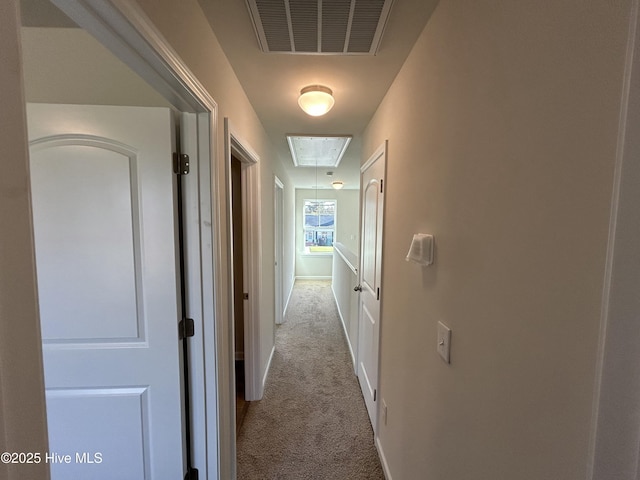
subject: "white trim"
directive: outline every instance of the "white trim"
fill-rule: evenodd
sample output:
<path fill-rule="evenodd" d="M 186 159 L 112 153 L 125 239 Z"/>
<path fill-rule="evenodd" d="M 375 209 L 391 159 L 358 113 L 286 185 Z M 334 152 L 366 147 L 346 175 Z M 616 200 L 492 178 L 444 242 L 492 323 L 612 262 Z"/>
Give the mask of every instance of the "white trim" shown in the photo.
<path fill-rule="evenodd" d="M 228 245 L 227 260 L 230 264 L 232 256 L 231 171 L 231 155 L 236 156 L 242 163 L 242 195 L 244 291 L 250 295 L 246 302 L 244 327 L 245 349 L 245 398 L 249 401 L 261 400 L 263 393 L 263 386 L 261 382 L 261 318 L 260 314 L 262 266 L 261 209 L 260 158 L 247 142 L 241 139 L 229 119 L 224 118 L 227 197 L 227 229 Z M 229 293 L 230 310 L 228 319 L 233 319 L 233 287 Z M 229 264 L 229 285 L 233 285 L 233 269 Z M 232 333 L 227 342 L 234 342 Z M 230 368 L 236 368 L 233 363 Z"/>
<path fill-rule="evenodd" d="M 355 356 L 353 351 L 346 324 L 342 313 L 340 307 L 337 297 L 336 293 L 333 287 L 333 282 L 331 288 L 342 325 L 346 340 L 352 360 L 354 366 L 357 370 L 357 365 Z"/>
<path fill-rule="evenodd" d="M 18 0 L 0 1 L 0 42 L 2 50 L 0 57 L 0 99 L 2 123 L 0 134 L 3 149 L 2 176 L 0 183 L 0 220 L 3 226 L 0 235 L 0 309 L 2 317 L 0 323 L 0 452 L 46 452 L 48 448 L 40 325 L 38 312 L 33 225 L 30 201 L 29 172 L 24 85 L 20 53 L 20 20 Z M 23 466 L 0 462 L 0 478 L 16 480 L 36 478 L 49 479 L 49 466 L 45 464 Z"/>
<path fill-rule="evenodd" d="M 198 469 L 203 479 L 226 477 L 231 465 L 226 464 L 232 459 L 223 458 L 218 452 L 226 441 L 219 420 L 229 417 L 229 406 L 218 402 L 218 391 L 225 381 L 224 371 L 219 371 L 219 341 L 217 334 L 220 322 L 224 317 L 222 302 L 222 282 L 214 282 L 215 274 L 222 266 L 220 210 L 219 203 L 210 188 L 218 183 L 218 163 L 215 159 L 217 131 L 217 104 L 137 4 L 126 0 L 52 0 L 58 7 L 152 86 L 176 108 L 183 112 L 197 113 L 198 154 L 202 161 L 198 163 L 198 174 L 192 188 L 197 188 L 198 198 L 190 196 L 190 207 L 196 208 L 199 222 L 188 227 L 186 234 L 198 247 L 186 261 L 191 265 L 198 264 L 199 279 L 191 287 L 188 309 L 201 315 L 202 327 L 191 342 L 194 346 L 191 357 L 195 362 L 192 367 L 192 390 L 202 393 L 194 399 L 194 414 L 198 412 L 198 421 L 193 424 L 194 438 L 205 439 L 204 458 L 194 449 L 194 467 Z"/>
<path fill-rule="evenodd" d="M 363 214 L 364 203 L 363 198 L 365 193 L 363 179 L 364 173 L 368 169 L 376 162 L 381 160 L 383 172 L 381 182 L 386 179 L 387 152 L 388 148 L 388 140 L 385 140 L 378 148 L 360 168 L 360 183 L 361 187 L 360 204 L 360 251 L 358 275 L 358 285 L 362 285 L 362 277 L 364 257 L 364 236 L 362 231 L 364 219 Z M 381 366 L 380 346 L 382 343 L 382 333 L 384 290 L 383 280 L 384 276 L 383 264 L 384 250 L 384 219 L 386 215 L 386 189 L 381 193 L 382 199 L 382 203 L 380 227 L 381 245 L 378 263 L 380 270 L 380 295 L 378 307 L 378 345 L 376 346 L 378 355 L 377 364 L 376 387 L 379 391 Z M 360 379 L 359 375 L 361 363 L 360 361 L 362 349 L 362 329 L 360 329 L 362 313 L 362 291 L 358 300 L 358 336 L 357 341 L 358 361 L 357 375 Z M 370 419 L 375 436 L 377 436 L 380 414 L 380 401 L 374 401 L 375 407 L 375 412 Z M 380 390 L 377 397 L 380 398 Z"/>
<path fill-rule="evenodd" d="M 640 42 L 640 33 L 638 26 L 640 12 L 638 0 L 633 0 L 631 5 L 629 27 L 622 92 L 607 250 L 601 310 L 600 332 L 587 465 L 587 478 L 593 480 L 604 478 L 637 478 L 640 465 L 640 424 L 637 419 L 640 408 L 640 388 L 637 380 L 640 376 L 640 364 L 637 360 L 640 338 L 637 333 L 636 317 L 637 301 L 629 300 L 637 298 L 638 279 L 630 277 L 625 271 L 631 268 L 637 270 L 639 266 L 636 260 L 638 251 L 637 234 L 638 230 L 637 217 L 638 181 L 640 177 L 638 154 L 640 147 L 636 133 L 640 120 L 640 108 L 636 99 L 640 85 L 640 53 L 637 47 Z"/>
<path fill-rule="evenodd" d="M 352 264 L 350 260 L 348 260 L 341 250 L 334 245 L 334 252 L 335 252 L 340 256 L 351 271 L 357 276 L 358 274 L 357 267 Z"/>
<path fill-rule="evenodd" d="M 294 275 L 292 283 L 291 281 L 291 287 L 284 307 L 283 314 L 283 320 L 286 315 L 288 307 L 289 306 L 292 295 L 294 289 L 295 281 L 296 277 Z"/>
<path fill-rule="evenodd" d="M 180 124 L 181 132 L 181 152 L 189 155 L 191 173 L 183 178 L 185 241 L 185 262 L 187 287 L 187 317 L 194 319 L 195 328 L 198 334 L 189 341 L 189 361 L 191 378 L 195 380 L 191 382 L 191 415 L 194 459 L 201 459 L 198 463 L 206 466 L 207 450 L 207 442 L 206 429 L 195 427 L 199 425 L 205 425 L 207 421 L 207 408 L 205 400 L 207 396 L 205 377 L 206 368 L 204 359 L 207 352 L 205 341 L 207 328 L 213 326 L 213 321 L 207 323 L 206 318 L 214 319 L 213 302 L 213 280 L 211 268 L 213 264 L 209 249 L 203 248 L 203 242 L 211 243 L 212 231 L 206 224 L 211 225 L 211 201 L 201 201 L 206 195 L 210 195 L 210 177 L 209 154 L 199 158 L 199 122 L 208 126 L 208 114 L 183 113 Z M 209 138 L 206 130 L 204 138 Z M 210 338 L 215 338 L 213 330 Z"/>
<path fill-rule="evenodd" d="M 368 169 L 370 166 L 382 156 L 386 154 L 387 146 L 388 141 L 386 140 L 360 168 L 361 173 Z"/>
<path fill-rule="evenodd" d="M 274 298 L 274 320 L 276 325 L 283 323 L 285 313 L 284 298 L 284 185 L 277 175 L 274 175 L 274 188 L 273 193 L 274 215 L 274 294 L 276 298 Z M 282 205 L 278 209 L 278 197 L 281 196 Z M 274 330 L 274 344 L 275 342 L 275 328 Z M 279 305 L 280 311 L 277 310 Z"/>
<path fill-rule="evenodd" d="M 330 252 L 317 252 L 313 253 L 309 252 L 300 253 L 299 255 L 302 257 L 332 257 L 333 255 L 333 250 Z"/>
<path fill-rule="evenodd" d="M 337 236 L 338 202 L 338 198 L 302 198 L 302 243 L 304 250 L 299 254 L 302 256 L 314 257 L 329 256 L 333 256 L 333 247 L 331 252 L 310 252 L 305 245 L 306 240 L 305 235 L 306 230 L 305 225 L 305 206 L 306 202 L 334 202 L 334 225 L 331 230 L 333 233 L 333 242 L 335 243 Z M 320 226 L 314 228 L 314 230 L 319 230 Z"/>
<path fill-rule="evenodd" d="M 376 448 L 378 453 L 386 480 L 392 480 L 390 469 L 380 441 L 380 437 L 376 435 L 375 442 Z"/>
<path fill-rule="evenodd" d="M 266 366 L 264 375 L 262 379 L 262 389 L 264 392 L 264 390 L 270 369 L 271 365 L 275 352 L 275 344 L 272 348 L 268 361 Z"/>
<path fill-rule="evenodd" d="M 127 0 L 50 0 L 76 23 L 94 36 L 98 41 L 143 78 L 174 106 L 182 111 L 193 112 L 206 110 L 213 112 L 217 107 L 216 103 L 140 7 L 134 2 Z"/>
<path fill-rule="evenodd" d="M 330 276 L 295 276 L 295 280 L 330 280 L 333 278 Z"/>

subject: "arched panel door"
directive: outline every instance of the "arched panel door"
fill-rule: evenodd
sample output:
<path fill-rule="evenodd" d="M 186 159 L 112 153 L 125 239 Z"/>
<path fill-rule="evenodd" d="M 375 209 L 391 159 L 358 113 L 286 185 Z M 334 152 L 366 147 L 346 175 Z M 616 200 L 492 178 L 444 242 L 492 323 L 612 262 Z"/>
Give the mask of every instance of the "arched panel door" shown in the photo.
<path fill-rule="evenodd" d="M 377 427 L 377 401 L 381 304 L 382 251 L 384 209 L 384 184 L 386 153 L 386 148 L 382 147 L 363 165 L 361 172 L 361 242 L 360 263 L 358 351 L 358 377 L 365 402 L 374 432 Z"/>
<path fill-rule="evenodd" d="M 70 460 L 51 461 L 52 479 L 89 478 L 93 480 L 182 478 L 184 474 L 179 344 L 177 336 L 178 309 L 172 156 L 172 118 L 169 109 L 151 108 L 33 104 L 28 106 L 31 180 L 38 288 L 43 346 L 50 450 Z"/>

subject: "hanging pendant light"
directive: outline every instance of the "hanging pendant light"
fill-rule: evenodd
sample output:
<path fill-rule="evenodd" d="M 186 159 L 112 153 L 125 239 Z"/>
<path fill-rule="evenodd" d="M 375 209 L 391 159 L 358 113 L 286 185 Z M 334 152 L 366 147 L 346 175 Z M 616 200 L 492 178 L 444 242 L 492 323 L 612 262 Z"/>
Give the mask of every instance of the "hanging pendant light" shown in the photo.
<path fill-rule="evenodd" d="M 332 90 L 327 87 L 319 85 L 306 86 L 301 90 L 298 102 L 299 105 L 304 112 L 311 116 L 320 116 L 326 114 L 334 105 L 335 101 L 332 95 Z"/>

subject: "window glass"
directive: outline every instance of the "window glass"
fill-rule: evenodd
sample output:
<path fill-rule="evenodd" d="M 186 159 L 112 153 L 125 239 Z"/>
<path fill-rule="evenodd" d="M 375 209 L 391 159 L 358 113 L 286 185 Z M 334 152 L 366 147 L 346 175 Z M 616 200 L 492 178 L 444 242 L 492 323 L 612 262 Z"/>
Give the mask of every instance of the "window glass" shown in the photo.
<path fill-rule="evenodd" d="M 304 218 L 304 233 L 305 251 L 308 253 L 332 253 L 335 234 L 336 212 L 336 200 L 305 200 L 303 216 Z"/>

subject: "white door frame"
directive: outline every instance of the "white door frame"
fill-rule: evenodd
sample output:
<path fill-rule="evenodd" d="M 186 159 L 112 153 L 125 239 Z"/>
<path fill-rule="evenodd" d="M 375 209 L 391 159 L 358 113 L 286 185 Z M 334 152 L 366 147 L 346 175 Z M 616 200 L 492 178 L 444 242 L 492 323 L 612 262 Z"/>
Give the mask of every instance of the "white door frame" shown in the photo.
<path fill-rule="evenodd" d="M 0 1 L 0 40 L 3 50 L 0 59 L 0 122 L 0 141 L 5 152 L 1 160 L 3 175 L 0 179 L 0 223 L 6 227 L 0 230 L 0 309 L 2 313 L 0 320 L 0 379 L 0 452 L 49 452 L 47 435 L 41 336 L 38 310 L 33 223 L 30 198 L 28 145 L 20 41 L 19 0 Z M 49 479 L 49 468 L 45 463 L 20 465 L 0 462 L 0 477 L 21 480 L 34 478 Z"/>
<path fill-rule="evenodd" d="M 597 480 L 605 478 L 635 479 L 640 478 L 640 373 L 640 336 L 638 328 L 640 279 L 640 223 L 638 219 L 638 206 L 640 202 L 640 137 L 637 132 L 640 127 L 640 18 L 640 1 L 632 0 L 630 8 L 628 37 L 619 126 L 608 244 L 602 303 L 599 351 L 595 383 L 595 392 L 587 476 L 588 480 Z"/>
<path fill-rule="evenodd" d="M 211 186 L 217 184 L 219 174 L 215 154 L 215 144 L 217 125 L 217 104 L 187 67 L 137 4 L 124 0 L 51 0 L 65 13 L 143 78 L 178 110 L 192 114 L 189 126 L 192 138 L 197 137 L 197 145 L 186 142 L 185 149 L 190 150 L 192 175 L 187 178 L 185 212 L 189 222 L 186 229 L 188 278 L 189 288 L 187 312 L 196 322 L 196 335 L 192 339 L 190 351 L 191 400 L 194 467 L 199 470 L 201 478 L 223 478 L 230 469 L 231 460 L 218 454 L 225 440 L 219 436 L 219 415 L 223 417 L 231 407 L 218 402 L 219 380 L 217 350 L 216 346 L 218 324 L 224 315 L 221 299 L 222 283 L 214 281 L 214 273 L 220 270 L 223 255 L 219 247 L 221 227 L 220 222 L 219 200 L 213 196 Z"/>
<path fill-rule="evenodd" d="M 243 241 L 243 261 L 244 293 L 248 293 L 248 298 L 245 302 L 244 319 L 245 399 L 249 401 L 260 400 L 263 394 L 263 385 L 261 379 L 261 343 L 260 318 L 262 263 L 261 211 L 260 202 L 261 195 L 260 174 L 260 159 L 248 142 L 244 141 L 239 135 L 228 118 L 224 118 L 225 140 L 225 171 L 227 190 L 227 243 L 230 253 L 232 249 L 231 155 L 241 161 Z M 232 343 L 234 338 L 232 330 L 228 339 L 230 343 L 227 358 L 229 365 L 229 374 L 234 382 L 235 357 Z M 234 317 L 233 304 L 233 288 L 229 292 L 229 318 L 232 325 Z M 233 285 L 233 269 L 230 263 L 227 268 L 229 285 Z M 228 263 L 232 258 L 231 253 L 228 257 Z M 235 401 L 235 388 L 232 393 Z"/>
<path fill-rule="evenodd" d="M 375 162 L 382 161 L 383 177 L 383 182 L 386 178 L 386 169 L 388 145 L 388 141 L 386 140 L 369 158 L 360 168 L 360 184 L 361 188 L 360 203 L 360 260 L 358 274 L 358 285 L 362 289 L 363 261 L 364 241 L 363 226 L 364 220 L 363 216 L 364 198 L 366 191 L 366 186 L 363 180 L 364 174 Z M 375 412 L 371 422 L 374 435 L 377 442 L 377 436 L 380 413 L 380 387 L 379 383 L 380 377 L 380 353 L 382 318 L 383 290 L 382 286 L 383 270 L 383 239 L 381 239 L 379 263 L 380 269 L 380 297 L 378 307 L 379 308 L 377 325 L 378 331 L 377 361 L 376 384 L 377 393 L 375 403 Z M 363 333 L 361 326 L 362 310 L 362 303 L 359 297 L 358 302 L 358 344 L 356 362 L 356 376 L 360 376 L 360 359 L 362 355 L 361 340 Z M 386 203 L 383 196 L 382 205 L 382 217 L 381 236 L 384 236 L 384 220 L 386 208 Z M 361 290 L 358 295 L 363 295 Z"/>
<path fill-rule="evenodd" d="M 274 175 L 274 256 L 276 264 L 274 270 L 274 289 L 276 297 L 274 304 L 275 311 L 274 314 L 274 320 L 276 324 L 282 324 L 284 320 L 284 273 L 283 269 L 284 265 L 284 184 L 278 177 Z M 277 205 L 279 197 L 281 200 L 281 205 Z"/>

